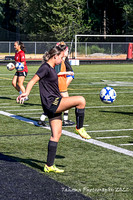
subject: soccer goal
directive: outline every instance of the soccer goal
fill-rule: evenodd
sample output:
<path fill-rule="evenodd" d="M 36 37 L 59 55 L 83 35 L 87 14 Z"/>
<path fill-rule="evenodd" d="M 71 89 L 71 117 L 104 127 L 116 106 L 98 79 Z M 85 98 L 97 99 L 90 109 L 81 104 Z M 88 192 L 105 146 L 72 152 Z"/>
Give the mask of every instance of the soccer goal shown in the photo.
<path fill-rule="evenodd" d="M 98 59 L 126 59 L 127 55 L 127 52 L 129 43 L 133 43 L 133 35 L 75 35 L 75 59 Z"/>

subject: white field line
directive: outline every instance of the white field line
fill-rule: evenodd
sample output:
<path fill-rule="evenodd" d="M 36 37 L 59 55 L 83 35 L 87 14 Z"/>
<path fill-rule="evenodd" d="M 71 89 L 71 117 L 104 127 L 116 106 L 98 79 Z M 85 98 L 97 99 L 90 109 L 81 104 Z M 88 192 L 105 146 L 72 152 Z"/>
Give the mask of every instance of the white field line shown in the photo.
<path fill-rule="evenodd" d="M 70 97 L 72 95 L 79 95 L 77 96 L 82 95 L 99 95 L 100 94 L 100 90 L 99 92 L 87 92 L 77 93 L 79 92 L 73 93 L 69 92 Z M 117 92 L 117 94 L 132 94 L 133 92 L 133 91 L 125 91 L 121 92 Z M 8 94 L 10 95 L 4 94 L 6 95 L 0 95 L 0 97 L 7 97 L 5 96 L 12 97 L 17 97 L 18 95 L 17 94 L 13 95 Z M 40 94 L 38 93 L 36 94 L 30 94 L 30 96 L 40 96 Z M 78 89 L 72 89 L 73 91 L 76 90 L 80 90 Z M 70 88 L 70 90 L 68 89 L 70 92 L 71 90 Z M 87 88 L 86 90 L 88 90 Z"/>
<path fill-rule="evenodd" d="M 7 97 L 5 96 L 10 97 L 14 97 L 15 96 L 16 97 L 20 94 L 10 95 L 4 94 L 6 95 L 0 95 L 0 97 Z M 30 96 L 39 96 L 41 94 L 38 93 L 36 94 L 30 94 Z"/>
<path fill-rule="evenodd" d="M 1 109 L 6 108 L 16 108 L 14 107 L 18 108 L 22 107 L 19 105 L 17 106 L 0 106 L 0 108 L 3 108 Z M 1 105 L 1 104 L 0 103 L 0 105 Z"/>
<path fill-rule="evenodd" d="M 120 107 L 124 108 L 125 107 L 133 107 L 133 105 L 118 105 L 114 106 L 116 105 L 112 105 L 108 106 L 110 105 L 107 105 L 103 106 L 88 106 L 84 108 L 88 108 L 90 109 L 97 108 L 107 108 Z"/>
<path fill-rule="evenodd" d="M 92 144 L 108 149 L 121 153 L 125 155 L 127 155 L 133 157 L 133 151 L 130 151 L 116 146 L 105 143 L 97 140 L 93 139 L 86 140 L 82 138 L 78 135 L 71 132 L 70 132 L 63 130 L 62 129 L 62 133 L 65 135 L 79 140 Z M 0 111 L 0 114 L 10 117 L 23 121 L 28 123 L 33 124 L 37 126 L 38 126 L 37 121 L 31 120 L 26 118 L 11 114 L 12 113 L 3 112 L 5 111 Z M 50 130 L 50 127 L 42 127 L 49 130 Z"/>
<path fill-rule="evenodd" d="M 133 74 L 133 72 L 129 72 L 125 71 L 126 72 L 118 72 L 114 71 L 113 73 L 113 71 L 109 72 L 104 72 L 100 71 L 102 72 L 98 71 L 100 72 L 89 72 L 89 74 L 126 74 L 124 73 L 129 74 Z M 2 75 L 6 76 L 10 75 L 8 76 L 13 76 L 13 73 L 5 73 L 7 74 L 0 73 L 0 77 Z M 86 76 L 86 73 L 84 72 L 79 72 L 75 73 L 80 75 L 81 74 L 85 74 Z M 28 73 L 28 76 L 34 76 L 35 73 Z M 132 70 L 132 65 L 131 68 Z M 33 66 L 33 68 L 34 68 L 34 67 Z M 37 69 L 36 68 L 36 70 L 37 70 Z"/>
<path fill-rule="evenodd" d="M 133 144 L 133 143 L 128 143 L 130 144 L 118 144 L 121 146 L 132 146 Z"/>
<path fill-rule="evenodd" d="M 11 105 L 11 103 L 1 103 L 0 105 L 2 106 L 3 105 Z"/>
<path fill-rule="evenodd" d="M 92 109 L 97 108 L 95 109 L 103 108 L 107 108 L 120 107 L 124 108 L 125 107 L 133 107 L 133 105 L 116 105 L 118 106 L 111 105 L 113 106 L 109 105 L 111 106 L 106 105 L 104 106 L 88 106 L 84 108 L 87 109 Z M 0 106 L 0 108 L 9 108 L 16 107 L 20 108 L 20 106 Z M 25 109 L 20 110 L 13 110 L 11 109 L 6 111 L 25 111 Z M 43 110 L 41 109 L 26 109 L 28 111 L 39 110 Z M 41 104 L 40 105 L 41 107 Z"/>
<path fill-rule="evenodd" d="M 24 109 L 20 110 L 22 109 L 16 110 L 12 109 L 14 110 L 5 110 L 8 111 L 15 111 L 13 112 L 18 111 L 37 111 L 41 110 L 43 113 L 43 110 L 41 109 Z"/>
<path fill-rule="evenodd" d="M 127 138 L 131 136 L 111 136 L 109 137 L 96 137 L 96 139 L 112 139 L 123 138 Z"/>
<path fill-rule="evenodd" d="M 128 131 L 133 131 L 133 129 L 115 129 L 113 130 L 101 130 L 89 131 L 86 132 L 90 133 L 99 133 L 102 132 L 100 133 L 107 132 L 115 132 Z"/>
<path fill-rule="evenodd" d="M 25 113 L 27 112 L 23 113 L 17 113 L 17 115 L 25 114 L 28 115 L 41 115 L 43 113 L 41 112 L 36 113 L 38 112 L 34 113 L 36 112 L 32 113 L 34 112 L 31 113 L 27 113 L 29 112 Z"/>

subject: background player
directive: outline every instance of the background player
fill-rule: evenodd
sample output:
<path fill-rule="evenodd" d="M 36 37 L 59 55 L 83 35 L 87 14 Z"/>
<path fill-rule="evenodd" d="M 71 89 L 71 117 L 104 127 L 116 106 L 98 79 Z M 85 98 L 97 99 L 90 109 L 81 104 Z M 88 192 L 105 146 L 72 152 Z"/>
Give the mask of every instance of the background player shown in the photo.
<path fill-rule="evenodd" d="M 23 63 L 24 67 L 25 68 L 21 71 L 16 71 L 16 72 L 13 78 L 12 83 L 13 87 L 19 92 L 20 92 L 20 94 L 25 92 L 25 88 L 23 84 L 26 76 L 27 76 L 28 70 L 25 57 L 25 52 L 26 50 L 24 44 L 20 41 L 16 41 L 14 44 L 14 49 L 16 50 L 15 57 L 15 62 L 16 62 L 15 64 L 18 62 L 19 62 Z M 14 65 L 11 70 L 15 69 L 15 67 L 16 66 Z M 28 100 L 28 98 L 27 96 L 25 100 Z"/>

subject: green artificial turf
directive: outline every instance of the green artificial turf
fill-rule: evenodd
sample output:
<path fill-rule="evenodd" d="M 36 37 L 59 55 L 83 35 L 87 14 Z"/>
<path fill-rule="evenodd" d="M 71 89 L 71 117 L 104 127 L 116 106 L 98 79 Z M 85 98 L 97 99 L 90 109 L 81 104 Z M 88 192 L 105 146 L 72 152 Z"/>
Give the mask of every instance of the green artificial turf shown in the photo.
<path fill-rule="evenodd" d="M 133 145 L 121 146 L 121 144 L 133 144 L 133 69 L 132 65 L 122 65 L 98 65 L 72 66 L 75 73 L 75 78 L 69 86 L 69 95 L 81 95 L 85 97 L 86 101 L 85 121 L 86 129 L 93 139 L 132 151 L 133 151 Z M 125 200 L 131 200 L 133 195 L 133 157 L 101 147 L 63 135 L 62 136 L 58 145 L 57 156 L 56 154 L 55 164 L 66 171 L 62 174 L 57 174 L 49 173 L 48 176 L 70 187 L 70 190 L 65 192 L 78 191 L 94 199 Z M 50 130 L 41 127 L 37 127 L 31 124 L 6 116 L 0 114 L 0 152 L 4 154 L 12 157 L 24 164 L 35 169 L 40 173 L 43 173 L 43 167 L 46 162 L 47 152 L 47 146 L 50 136 Z M 39 94 L 38 83 L 34 86 L 29 97 L 29 100 L 23 105 L 16 104 L 16 98 L 18 94 L 12 86 L 11 82 L 15 71 L 10 72 L 6 68 L 6 66 L 0 66 L 0 110 L 3 111 L 30 119 L 34 120 L 38 120 L 42 112 L 42 109 Z M 117 95 L 116 101 L 112 104 L 104 104 L 99 97 L 100 90 L 109 84 L 116 84 L 112 86 L 116 91 Z M 24 86 L 29 81 L 37 70 L 39 66 L 29 66 L 29 73 L 25 81 Z M 75 122 L 75 113 L 73 108 L 69 112 L 69 118 Z M 63 130 L 74 133 L 74 127 L 63 127 Z M 105 138 L 100 139 L 100 137 L 114 137 L 116 136 L 127 136 L 129 137 L 113 138 Z"/>

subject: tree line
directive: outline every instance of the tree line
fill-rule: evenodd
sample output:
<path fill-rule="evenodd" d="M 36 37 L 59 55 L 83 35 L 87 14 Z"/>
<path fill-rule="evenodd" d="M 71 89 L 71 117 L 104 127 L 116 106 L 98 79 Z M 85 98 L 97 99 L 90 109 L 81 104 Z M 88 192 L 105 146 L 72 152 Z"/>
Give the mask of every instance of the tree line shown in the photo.
<path fill-rule="evenodd" d="M 27 40 L 34 41 L 32 40 L 45 41 L 53 41 L 57 40 L 72 41 L 75 34 L 105 34 L 111 35 L 120 34 L 132 34 L 133 30 L 133 0 L 53 0 L 0 0 L 0 40 L 14 40 L 13 34 L 19 39 L 19 37 L 25 37 L 24 41 Z"/>

